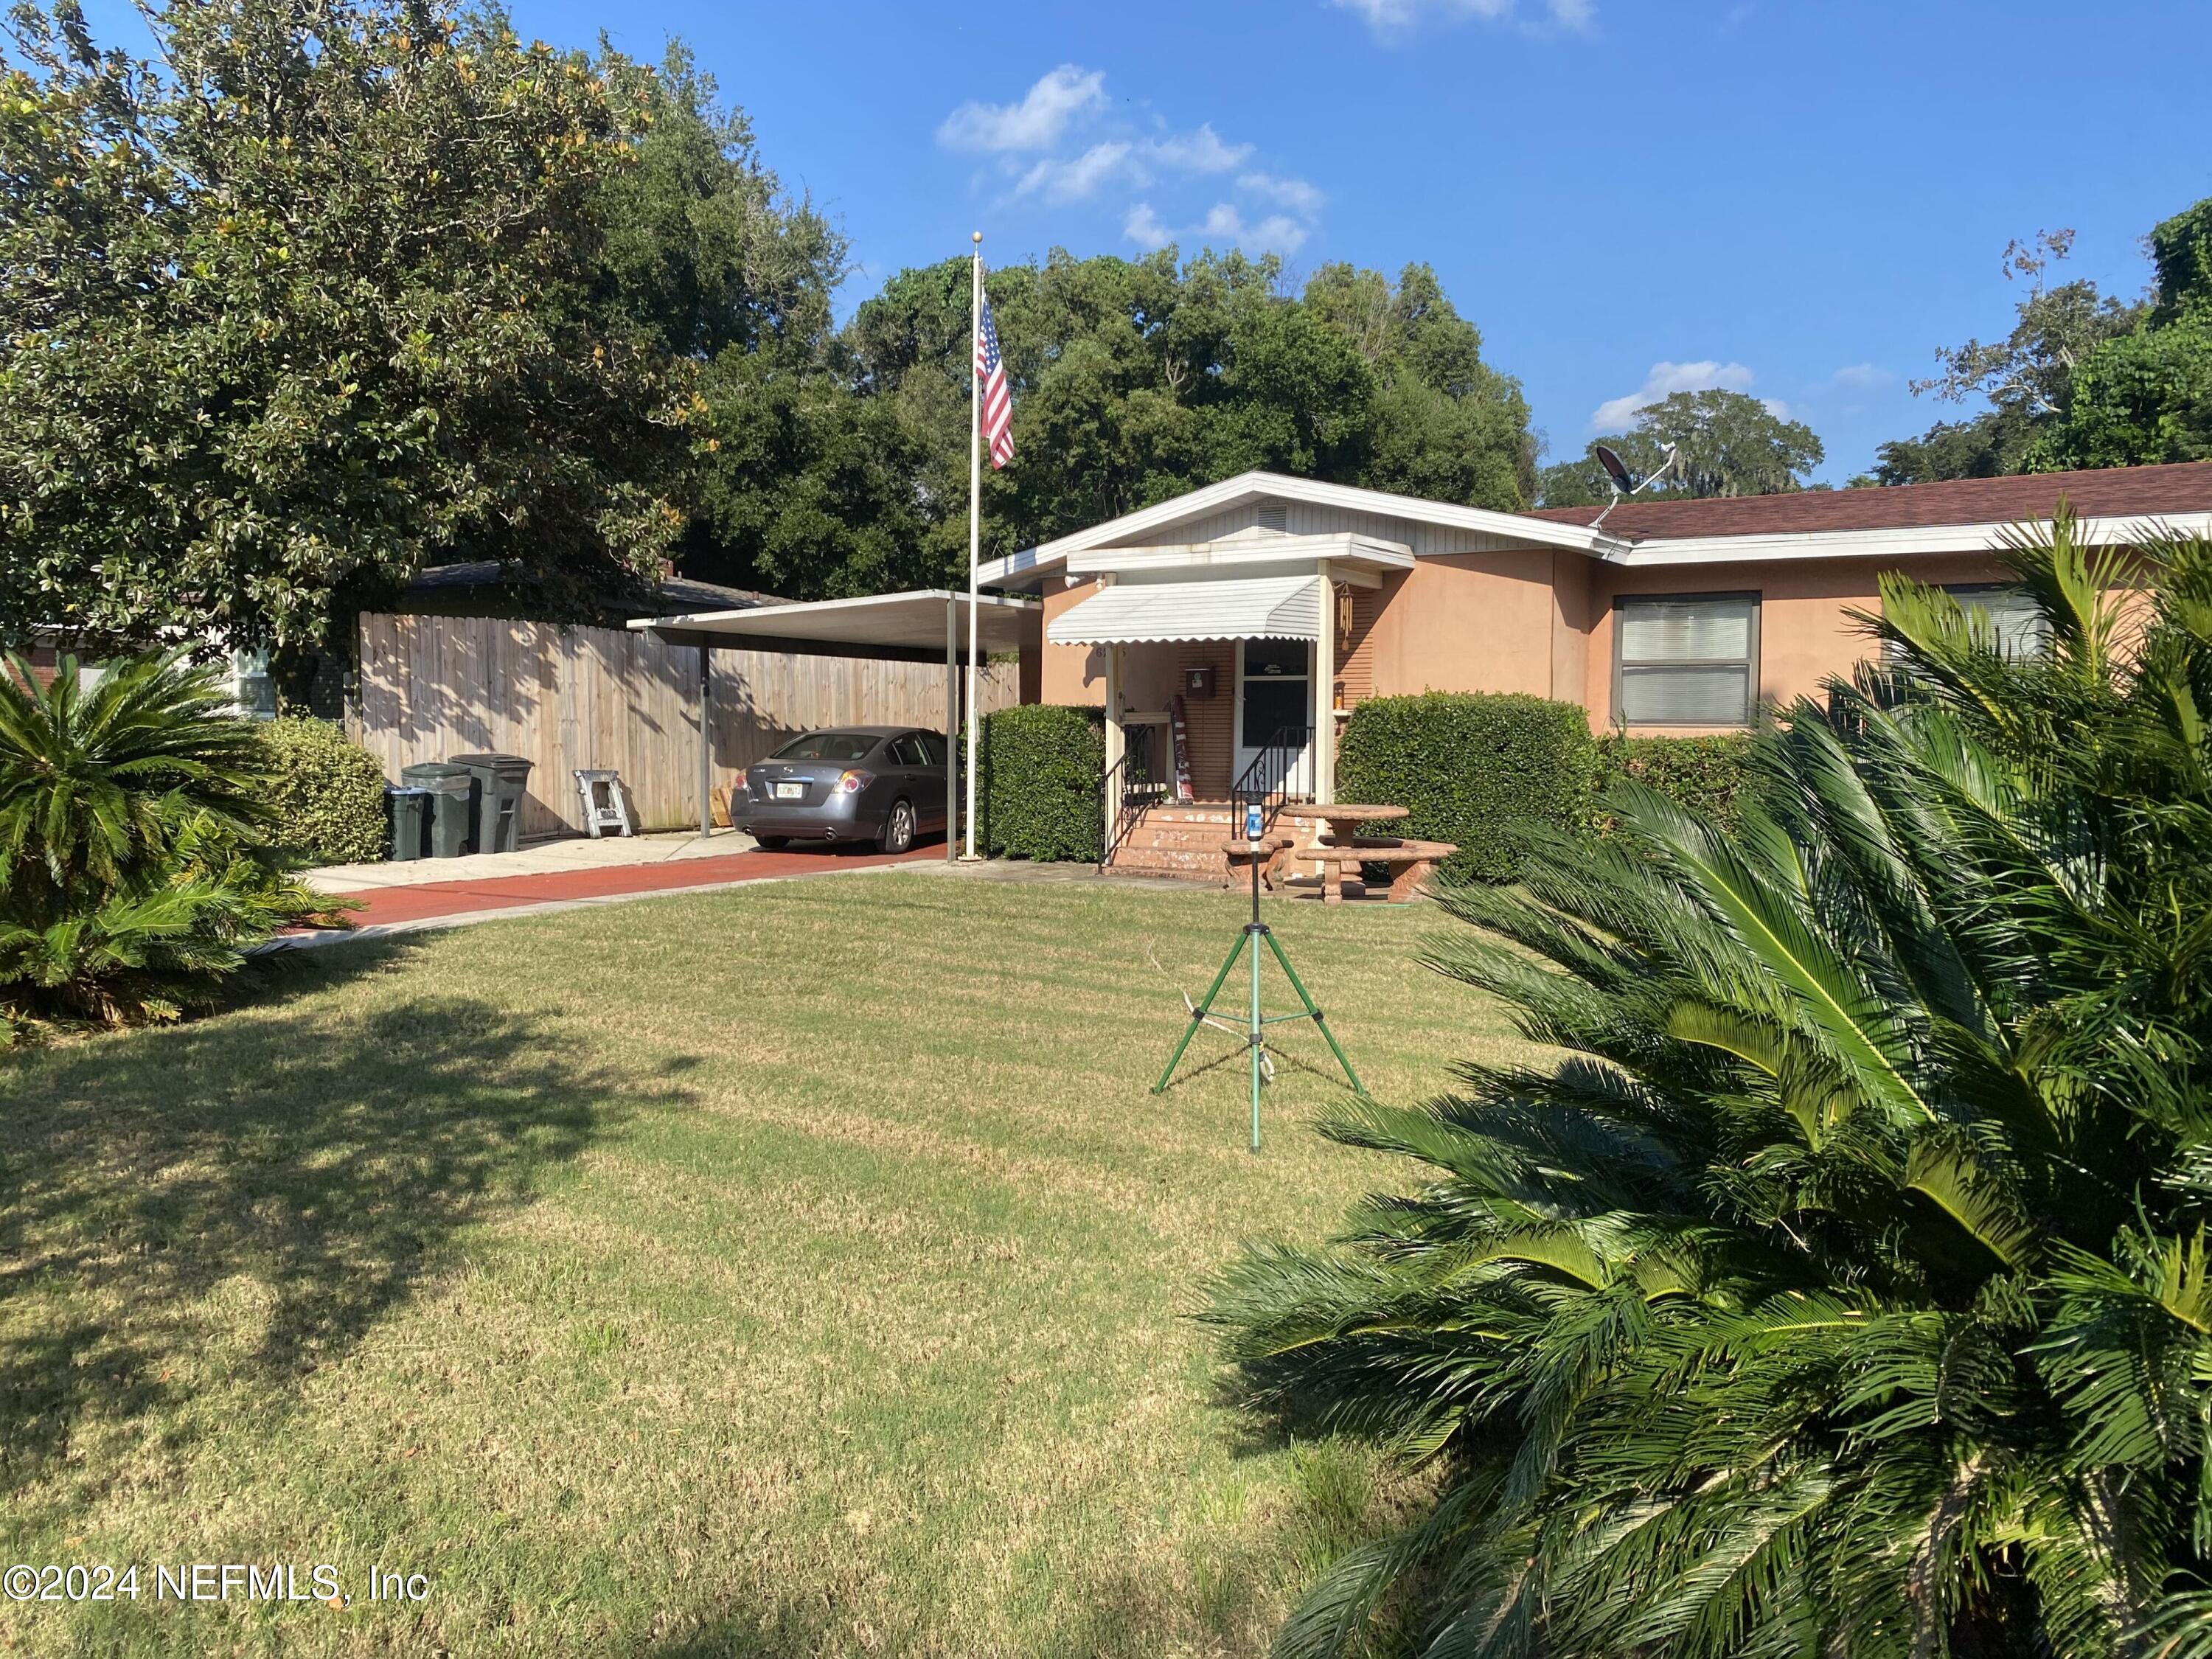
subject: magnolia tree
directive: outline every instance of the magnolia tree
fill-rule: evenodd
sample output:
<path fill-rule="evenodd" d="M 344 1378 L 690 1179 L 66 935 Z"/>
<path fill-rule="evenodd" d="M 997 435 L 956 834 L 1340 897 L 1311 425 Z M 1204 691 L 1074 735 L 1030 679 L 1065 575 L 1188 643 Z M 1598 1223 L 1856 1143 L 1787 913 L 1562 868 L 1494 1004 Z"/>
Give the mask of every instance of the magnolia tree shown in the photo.
<path fill-rule="evenodd" d="M 0 384 L 0 634 L 40 624 L 88 638 L 178 634 L 269 645 L 295 661 L 344 616 L 442 556 L 501 556 L 555 589 L 601 589 L 650 574 L 683 521 L 673 495 L 696 404 L 681 359 L 602 305 L 594 201 L 635 157 L 651 103 L 642 70 L 522 44 L 499 15 L 422 0 L 219 0 L 141 11 L 161 59 L 158 67 L 96 45 L 76 0 L 14 11 L 0 89 L 0 282 L 7 330 Z"/>

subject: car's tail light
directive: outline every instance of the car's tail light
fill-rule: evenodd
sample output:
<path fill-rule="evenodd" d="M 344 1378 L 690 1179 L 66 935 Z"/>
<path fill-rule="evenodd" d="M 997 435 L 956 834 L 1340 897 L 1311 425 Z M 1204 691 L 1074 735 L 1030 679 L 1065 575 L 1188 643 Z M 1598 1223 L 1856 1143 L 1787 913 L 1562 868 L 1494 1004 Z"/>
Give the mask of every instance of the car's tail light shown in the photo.
<path fill-rule="evenodd" d="M 836 787 L 845 793 L 858 793 L 873 781 L 873 774 L 858 769 L 848 769 L 841 774 Z"/>

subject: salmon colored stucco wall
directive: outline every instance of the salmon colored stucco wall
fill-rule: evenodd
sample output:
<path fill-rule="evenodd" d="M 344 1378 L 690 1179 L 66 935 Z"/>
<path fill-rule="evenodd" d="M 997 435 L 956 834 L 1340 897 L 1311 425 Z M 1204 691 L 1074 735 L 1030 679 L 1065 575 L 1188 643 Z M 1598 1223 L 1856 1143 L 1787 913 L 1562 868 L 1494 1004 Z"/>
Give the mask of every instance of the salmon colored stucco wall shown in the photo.
<path fill-rule="evenodd" d="M 1826 677 L 1845 673 L 1873 652 L 1873 642 L 1856 631 L 1846 613 L 1851 610 L 1880 611 L 1878 577 L 1884 570 L 1902 569 L 1920 580 L 1938 584 L 2004 580 L 2004 568 L 1987 555 L 1960 554 L 1899 559 L 1828 560 L 1785 564 L 1768 562 L 1632 569 L 1594 564 L 1590 581 L 1589 644 L 1581 701 L 1590 714 L 1594 730 L 1609 729 L 1613 719 L 1613 600 L 1619 595 L 1747 592 L 1759 596 L 1759 696 L 1780 705 L 1817 691 Z M 1705 728 L 1668 726 L 1630 729 L 1684 736 Z"/>
<path fill-rule="evenodd" d="M 1103 706 L 1105 696 L 1105 653 L 1103 648 L 1053 645 L 1048 642 L 1042 647 L 1040 700 L 1047 704 Z M 1096 580 L 1087 580 L 1073 586 L 1065 586 L 1058 577 L 1048 578 L 1042 595 L 1044 627 L 1098 590 Z"/>
<path fill-rule="evenodd" d="M 1553 690 L 1554 593 L 1551 553 L 1540 549 L 1496 553 L 1443 555 L 1419 560 L 1412 570 L 1387 577 L 1382 609 L 1371 634 L 1375 694 L 1386 696 L 1439 691 L 1525 692 L 1550 696 Z"/>
<path fill-rule="evenodd" d="M 1753 592 L 1760 597 L 1759 695 L 1777 703 L 1815 692 L 1826 676 L 1846 672 L 1869 652 L 1869 642 L 1854 632 L 1846 611 L 1879 609 L 1878 575 L 1894 568 L 1935 584 L 2004 580 L 2004 569 L 1990 556 L 1972 554 L 1623 569 L 1571 552 L 1528 550 L 1423 557 L 1412 570 L 1387 575 L 1380 590 L 1359 592 L 1358 641 L 1342 668 L 1351 697 L 1437 690 L 1531 693 L 1581 703 L 1596 732 L 1613 722 L 1613 600 L 1620 595 Z M 1043 702 L 1103 705 L 1104 649 L 1045 645 L 1039 678 Z M 1137 711 L 1159 711 L 1178 686 L 1183 656 L 1171 647 L 1129 646 L 1123 654 L 1129 708 Z M 1047 623 L 1097 591 L 1091 582 L 1049 586 L 1042 597 Z M 1220 647 L 1219 698 L 1233 698 L 1233 647 Z M 1648 728 L 1680 736 L 1698 728 Z"/>

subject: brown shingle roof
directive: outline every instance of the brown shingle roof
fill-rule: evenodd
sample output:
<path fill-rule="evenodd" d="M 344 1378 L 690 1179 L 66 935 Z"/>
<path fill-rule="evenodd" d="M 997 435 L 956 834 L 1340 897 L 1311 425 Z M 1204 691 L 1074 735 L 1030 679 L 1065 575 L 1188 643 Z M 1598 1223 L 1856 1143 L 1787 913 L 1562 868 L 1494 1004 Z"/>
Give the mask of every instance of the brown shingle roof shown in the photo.
<path fill-rule="evenodd" d="M 1812 533 L 2018 521 L 2049 517 L 2062 494 L 2086 518 L 2212 512 L 2212 461 L 1725 499 L 1626 501 L 1604 520 L 1603 531 L 1626 540 L 1765 534 Z M 1536 509 L 1525 515 L 1551 521 L 1588 524 L 1598 517 L 1599 507 Z"/>

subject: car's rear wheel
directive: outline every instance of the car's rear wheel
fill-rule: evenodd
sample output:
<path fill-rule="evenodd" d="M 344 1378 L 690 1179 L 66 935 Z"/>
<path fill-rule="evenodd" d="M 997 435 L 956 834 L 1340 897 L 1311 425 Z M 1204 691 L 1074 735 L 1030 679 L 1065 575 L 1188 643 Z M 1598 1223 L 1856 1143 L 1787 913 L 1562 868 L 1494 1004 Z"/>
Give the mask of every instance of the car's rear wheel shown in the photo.
<path fill-rule="evenodd" d="M 780 835 L 760 835 L 754 837 L 757 848 L 765 850 L 781 850 L 788 846 L 790 837 Z"/>
<path fill-rule="evenodd" d="M 915 817 L 908 801 L 902 799 L 894 802 L 882 830 L 876 838 L 877 849 L 886 854 L 900 854 L 910 849 L 914 843 L 915 833 Z"/>

